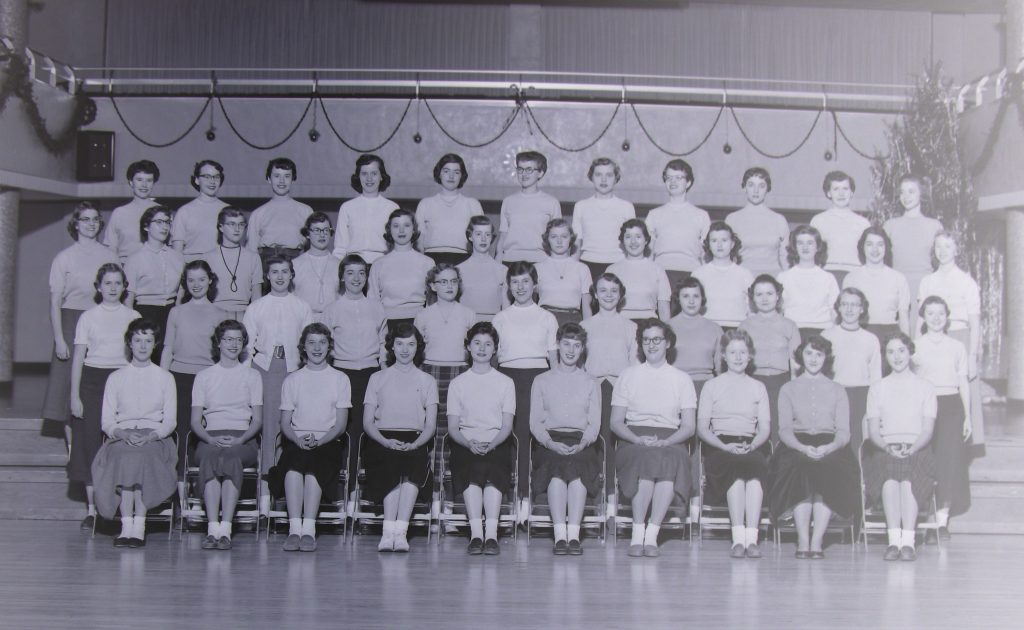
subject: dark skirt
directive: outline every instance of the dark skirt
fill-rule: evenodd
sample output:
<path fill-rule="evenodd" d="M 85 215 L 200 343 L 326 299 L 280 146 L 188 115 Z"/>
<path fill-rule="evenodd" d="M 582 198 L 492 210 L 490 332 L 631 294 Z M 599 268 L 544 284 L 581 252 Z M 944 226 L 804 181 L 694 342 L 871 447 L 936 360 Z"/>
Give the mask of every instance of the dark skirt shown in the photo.
<path fill-rule="evenodd" d="M 754 378 L 764 384 L 768 393 L 771 417 L 770 428 L 770 440 L 773 445 L 779 444 L 778 429 L 778 401 L 781 388 L 790 380 L 791 376 L 789 372 L 783 372 L 779 374 L 769 375 L 753 375 Z"/>
<path fill-rule="evenodd" d="M 364 400 L 370 377 L 380 369 L 376 367 L 357 369 L 337 368 L 348 377 L 351 389 L 351 402 L 352 406 L 349 410 L 346 432 L 349 444 L 355 445 L 359 444 L 363 431 Z M 348 481 L 349 489 L 353 488 L 355 483 L 357 462 L 355 457 L 349 457 Z"/>
<path fill-rule="evenodd" d="M 41 416 L 45 419 L 67 422 L 70 420 L 70 400 L 71 356 L 66 360 L 58 359 L 54 348 L 51 357 L 47 384 Z M 84 311 L 69 309 L 60 309 L 62 333 L 72 355 L 74 351 L 74 338 L 78 320 Z"/>
<path fill-rule="evenodd" d="M 681 284 L 692 276 L 692 272 L 680 270 L 666 270 L 666 274 L 668 278 L 673 294 L 677 294 Z"/>
<path fill-rule="evenodd" d="M 121 489 L 141 489 L 143 504 L 147 510 L 157 506 L 175 493 L 178 478 L 175 473 L 176 447 L 170 438 L 164 438 L 139 446 L 131 446 L 122 440 L 104 442 L 91 465 L 95 489 L 95 499 L 97 510 L 103 518 L 112 519 L 116 514 L 120 504 Z"/>
<path fill-rule="evenodd" d="M 630 499 L 636 494 L 640 480 L 661 481 L 673 481 L 676 498 L 683 502 L 687 501 L 693 485 L 691 458 L 684 443 L 666 447 L 651 447 L 620 441 L 615 451 L 615 467 L 619 490 L 625 498 Z M 643 427 L 631 427 L 632 431 L 639 436 L 653 435 L 660 439 L 664 439 L 675 433 L 676 429 Z"/>
<path fill-rule="evenodd" d="M 601 409 L 601 426 L 600 433 L 608 450 L 613 450 L 616 438 L 611 430 L 610 424 L 611 406 L 611 401 L 614 385 L 606 379 L 601 379 L 601 398 L 602 402 Z"/>
<path fill-rule="evenodd" d="M 864 445 L 862 460 L 862 470 L 868 507 L 881 505 L 882 487 L 887 480 L 910 481 L 914 497 L 920 506 L 924 506 L 932 497 L 935 484 L 935 465 L 931 449 L 926 448 L 907 458 L 897 458 L 869 442 Z"/>
<path fill-rule="evenodd" d="M 854 454 L 858 453 L 861 446 L 867 434 L 865 421 L 867 397 L 869 388 L 868 386 L 845 387 L 849 403 L 849 418 L 850 440 L 849 447 Z"/>
<path fill-rule="evenodd" d="M 424 253 L 438 265 L 445 263 L 453 265 L 457 265 L 463 262 L 469 258 L 470 254 L 465 252 L 458 253 L 456 252 L 428 252 L 430 251 Z"/>
<path fill-rule="evenodd" d="M 592 280 L 594 283 L 605 273 L 607 269 L 612 263 L 606 263 L 580 260 L 586 265 L 590 271 Z"/>
<path fill-rule="evenodd" d="M 898 324 L 869 324 L 864 327 L 878 338 L 880 346 L 884 355 L 884 338 L 890 334 L 900 332 L 900 328 Z"/>
<path fill-rule="evenodd" d="M 178 449 L 178 473 L 179 477 L 183 474 L 186 460 L 187 439 L 191 426 L 191 414 L 192 388 L 197 375 L 188 373 L 171 372 L 175 383 L 177 399 L 177 424 L 176 428 Z"/>
<path fill-rule="evenodd" d="M 84 407 L 83 418 L 71 420 L 72 435 L 71 450 L 67 469 L 69 480 L 92 486 L 92 463 L 103 442 L 103 434 L 101 428 L 102 405 L 105 387 L 108 377 L 116 370 L 83 366 L 79 393 Z"/>
<path fill-rule="evenodd" d="M 282 358 L 272 358 L 267 371 L 255 363 L 251 365 L 260 374 L 263 388 L 263 410 L 261 434 L 261 474 L 266 475 L 277 460 L 281 449 L 280 428 L 280 415 L 281 394 L 283 383 L 288 374 L 286 360 Z"/>
<path fill-rule="evenodd" d="M 507 368 L 503 367 L 499 370 L 512 379 L 515 387 L 516 407 L 513 425 L 513 432 L 519 444 L 524 446 L 519 450 L 517 468 L 518 478 L 521 482 L 518 486 L 519 498 L 528 498 L 529 488 L 525 482 L 528 478 L 529 470 L 529 457 L 526 446 L 531 438 L 530 425 L 530 416 L 532 384 L 537 375 L 546 372 L 547 368 Z"/>
<path fill-rule="evenodd" d="M 416 449 L 408 451 L 389 449 L 372 439 L 365 438 L 362 447 L 362 467 L 365 473 L 365 481 L 360 486 L 362 494 L 368 499 L 379 502 L 404 481 L 423 489 L 430 478 L 430 441 Z M 420 435 L 420 431 L 392 430 L 380 430 L 381 435 L 388 439 L 395 439 L 408 443 L 415 441 Z"/>
<path fill-rule="evenodd" d="M 504 495 L 512 488 L 512 469 L 514 465 L 511 440 L 507 439 L 485 455 L 478 455 L 450 439 L 450 461 L 453 488 L 457 494 L 462 494 L 471 484 L 483 488 L 489 485 L 495 487 Z"/>
<path fill-rule="evenodd" d="M 268 482 L 273 497 L 285 497 L 285 474 L 293 471 L 305 475 L 313 475 L 321 489 L 324 501 L 331 501 L 337 494 L 340 471 L 344 463 L 344 447 L 340 439 L 336 439 L 309 450 L 304 450 L 287 438 L 283 438 L 280 458 L 276 465 L 271 468 L 268 474 Z"/>
<path fill-rule="evenodd" d="M 771 451 L 767 442 L 757 450 L 741 455 L 734 454 L 705 444 L 702 453 L 704 473 L 706 484 L 704 499 L 707 504 L 718 505 L 725 503 L 727 490 L 738 480 L 749 481 L 757 480 L 762 483 L 763 488 L 767 489 L 769 482 L 769 474 L 768 461 Z M 739 443 L 749 444 L 753 437 L 726 435 L 718 435 L 719 439 L 726 444 Z"/>
<path fill-rule="evenodd" d="M 258 445 L 254 438 L 242 444 L 225 448 L 220 447 L 201 441 L 196 445 L 194 457 L 198 464 L 199 472 L 199 485 L 202 489 L 210 480 L 221 479 L 231 481 L 236 489 L 241 489 L 243 477 L 243 468 L 255 466 L 258 460 Z M 215 430 L 208 433 L 213 437 L 228 435 L 239 437 L 243 435 L 245 431 L 233 430 Z"/>
<path fill-rule="evenodd" d="M 156 305 L 142 305 L 136 304 L 134 308 L 142 318 L 148 319 L 156 324 L 159 329 L 156 336 L 156 343 L 152 355 L 152 361 L 155 365 L 159 365 L 162 352 L 169 314 L 173 304 L 160 306 Z"/>
<path fill-rule="evenodd" d="M 967 511 L 971 504 L 969 473 L 968 469 L 970 461 L 969 444 L 965 441 L 962 433 L 965 416 L 962 401 L 959 395 L 943 395 L 937 397 L 938 407 L 934 433 L 931 445 L 935 462 L 937 483 L 936 496 L 938 507 L 949 506 L 951 515 L 961 514 Z"/>
<path fill-rule="evenodd" d="M 534 495 L 545 493 L 551 480 L 556 478 L 568 483 L 578 479 L 582 482 L 589 496 L 595 496 L 601 489 L 600 477 L 602 470 L 601 455 L 596 442 L 572 455 L 562 455 L 538 444 L 533 452 L 533 466 L 531 485 Z M 548 433 L 553 441 L 571 446 L 579 444 L 583 436 L 583 432 L 574 430 L 550 430 Z"/>
<path fill-rule="evenodd" d="M 770 466 L 772 482 L 767 494 L 769 507 L 774 518 L 779 518 L 790 513 L 797 504 L 805 501 L 815 494 L 819 494 L 826 505 L 837 515 L 848 518 L 856 514 L 860 502 L 859 489 L 859 471 L 852 451 L 846 448 L 840 449 L 819 460 L 814 460 L 782 443 L 771 458 Z M 802 444 L 809 446 L 822 446 L 833 442 L 834 433 L 809 435 L 797 432 L 796 437 Z"/>
<path fill-rule="evenodd" d="M 580 323 L 583 318 L 581 308 L 562 308 L 545 305 L 540 305 L 547 311 L 554 315 L 559 327 L 567 323 Z"/>

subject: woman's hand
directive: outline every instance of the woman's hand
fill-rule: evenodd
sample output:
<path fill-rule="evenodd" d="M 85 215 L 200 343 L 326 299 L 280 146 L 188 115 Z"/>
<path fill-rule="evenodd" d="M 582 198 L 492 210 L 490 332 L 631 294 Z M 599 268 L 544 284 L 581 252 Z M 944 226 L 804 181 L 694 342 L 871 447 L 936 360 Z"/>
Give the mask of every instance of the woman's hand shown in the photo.
<path fill-rule="evenodd" d="M 64 361 L 68 360 L 71 356 L 70 349 L 65 340 L 63 338 L 55 340 L 55 354 L 59 360 Z"/>
<path fill-rule="evenodd" d="M 963 438 L 965 442 L 969 440 L 973 432 L 973 429 L 970 417 L 966 416 L 964 421 L 962 430 Z"/>
<path fill-rule="evenodd" d="M 386 439 L 386 446 L 391 449 L 401 451 L 406 451 L 410 450 L 411 444 L 397 439 Z"/>
<path fill-rule="evenodd" d="M 299 442 L 299 446 L 305 450 L 311 450 L 315 448 L 319 445 L 316 437 L 311 433 L 306 433 L 300 436 Z"/>
<path fill-rule="evenodd" d="M 889 447 L 890 454 L 895 457 L 899 459 L 903 459 L 909 457 L 911 453 L 910 453 L 908 448 L 906 444 L 890 444 Z"/>
<path fill-rule="evenodd" d="M 228 448 L 240 443 L 240 439 L 233 436 L 227 435 L 222 435 L 214 438 L 213 443 L 216 446 L 222 448 Z"/>
<path fill-rule="evenodd" d="M 738 455 L 742 455 L 746 454 L 750 452 L 750 448 L 749 444 L 743 443 L 730 443 L 725 445 L 725 451 Z"/>
<path fill-rule="evenodd" d="M 657 437 L 653 435 L 644 435 L 642 436 L 638 436 L 637 444 L 644 446 L 650 447 L 654 447 L 659 441 Z"/>
<path fill-rule="evenodd" d="M 70 403 L 70 409 L 72 417 L 82 419 L 84 412 L 84 406 L 80 397 L 72 395 Z"/>
<path fill-rule="evenodd" d="M 478 456 L 482 456 L 493 450 L 492 444 L 487 442 L 482 442 L 474 440 L 470 440 L 469 443 L 471 451 Z"/>

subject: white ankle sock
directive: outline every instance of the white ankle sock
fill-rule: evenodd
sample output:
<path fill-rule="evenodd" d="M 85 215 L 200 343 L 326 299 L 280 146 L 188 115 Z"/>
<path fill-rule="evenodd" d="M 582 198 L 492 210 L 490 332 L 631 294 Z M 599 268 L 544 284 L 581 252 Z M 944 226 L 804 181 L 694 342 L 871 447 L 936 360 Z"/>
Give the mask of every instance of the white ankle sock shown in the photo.
<path fill-rule="evenodd" d="M 220 521 L 208 521 L 208 536 L 220 537 Z"/>
<path fill-rule="evenodd" d="M 469 519 L 470 530 L 471 534 L 471 538 L 483 538 L 483 524 L 482 519 Z"/>
<path fill-rule="evenodd" d="M 301 535 L 302 531 L 302 518 L 288 518 L 289 528 L 289 535 Z"/>
<path fill-rule="evenodd" d="M 731 529 L 732 537 L 732 541 L 733 545 L 739 544 L 745 546 L 745 528 L 742 526 L 732 526 Z"/>
<path fill-rule="evenodd" d="M 657 546 L 657 541 L 660 530 L 660 525 L 654 525 L 648 524 L 646 528 L 643 544 L 646 546 Z"/>
<path fill-rule="evenodd" d="M 88 505 L 87 508 L 87 515 L 90 516 L 94 516 L 94 518 L 97 514 L 97 511 L 95 505 Z"/>
<path fill-rule="evenodd" d="M 405 538 L 407 535 L 409 523 L 408 521 L 394 521 L 394 533 L 396 537 Z"/>
<path fill-rule="evenodd" d="M 268 516 L 270 509 L 270 495 L 261 495 L 259 501 L 259 514 L 262 516 Z"/>
<path fill-rule="evenodd" d="M 484 523 L 484 535 L 485 539 L 497 539 L 498 527 L 499 522 L 497 518 L 488 518 Z"/>
<path fill-rule="evenodd" d="M 890 546 L 894 546 L 898 547 L 901 546 L 901 542 L 902 530 L 898 528 L 887 528 L 888 539 L 888 543 Z"/>
<path fill-rule="evenodd" d="M 554 535 L 554 541 L 565 541 L 567 538 L 567 528 L 566 524 L 562 523 L 557 523 L 553 525 Z"/>
<path fill-rule="evenodd" d="M 749 528 L 745 528 L 745 543 L 747 546 L 752 545 L 756 545 L 758 538 L 758 528 L 754 527 L 754 528 L 747 527 Z"/>
<path fill-rule="evenodd" d="M 580 525 L 567 525 L 567 538 L 570 540 L 580 540 Z"/>
<path fill-rule="evenodd" d="M 615 518 L 617 514 L 617 508 L 616 501 L 614 495 L 613 495 L 608 498 L 606 506 L 606 514 L 607 518 Z"/>
<path fill-rule="evenodd" d="M 644 523 L 634 523 L 632 530 L 631 541 L 631 546 L 639 545 L 643 545 L 646 528 Z"/>
<path fill-rule="evenodd" d="M 128 516 L 121 516 L 121 532 L 118 537 L 124 538 L 132 536 L 133 521 L 133 517 Z"/>
<path fill-rule="evenodd" d="M 382 524 L 382 538 L 393 537 L 395 532 L 395 521 L 384 520 Z"/>
<path fill-rule="evenodd" d="M 306 536 L 310 536 L 315 537 L 315 519 L 309 518 L 302 518 L 301 523 L 301 535 Z"/>
<path fill-rule="evenodd" d="M 219 536 L 224 537 L 231 538 L 232 534 L 232 522 L 228 521 L 220 521 L 220 532 Z"/>
<path fill-rule="evenodd" d="M 915 530 L 911 529 L 903 529 L 901 537 L 901 546 L 906 547 L 915 548 Z"/>
<path fill-rule="evenodd" d="M 943 527 L 948 527 L 950 512 L 950 508 L 941 508 L 936 511 L 936 521 L 938 526 Z"/>
<path fill-rule="evenodd" d="M 134 516 L 133 519 L 133 532 L 132 537 L 139 539 L 144 539 L 145 533 L 145 516 Z"/>

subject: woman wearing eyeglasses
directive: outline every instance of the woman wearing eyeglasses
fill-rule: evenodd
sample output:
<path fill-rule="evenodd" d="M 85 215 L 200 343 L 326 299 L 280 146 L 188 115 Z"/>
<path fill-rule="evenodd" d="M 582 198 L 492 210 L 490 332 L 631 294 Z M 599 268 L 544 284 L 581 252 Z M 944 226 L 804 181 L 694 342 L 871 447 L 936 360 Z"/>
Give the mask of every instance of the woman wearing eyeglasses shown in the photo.
<path fill-rule="evenodd" d="M 632 538 L 628 553 L 630 557 L 658 557 L 657 542 L 661 524 L 673 499 L 677 497 L 685 504 L 692 487 L 690 458 L 684 442 L 694 434 L 697 401 L 692 381 L 687 374 L 671 365 L 670 355 L 674 353 L 676 338 L 670 326 L 656 318 L 638 321 L 637 334 L 640 364 L 623 369 L 614 387 L 612 397 L 611 426 L 620 441 L 615 453 L 615 465 L 619 488 L 623 496 L 632 499 Z"/>
<path fill-rule="evenodd" d="M 83 312 L 94 306 L 93 298 L 95 293 L 94 282 L 97 270 L 105 263 L 119 263 L 116 253 L 98 242 L 98 236 L 105 224 L 93 203 L 84 201 L 77 204 L 67 224 L 67 231 L 75 242 L 58 253 L 51 266 L 49 278 L 50 296 L 50 319 L 54 340 L 54 348 L 42 414 L 43 418 L 66 423 L 70 418 L 70 403 L 71 351 L 77 322 Z"/>
<path fill-rule="evenodd" d="M 186 261 L 191 261 L 216 248 L 217 244 L 217 221 L 220 210 L 229 204 L 216 197 L 224 181 L 224 167 L 214 160 L 203 160 L 194 164 L 194 170 L 190 182 L 192 186 L 199 194 L 196 199 L 178 208 L 170 239 L 171 246 L 185 257 Z"/>
<path fill-rule="evenodd" d="M 313 312 L 314 321 L 327 323 L 326 310 L 338 298 L 340 285 L 338 270 L 341 261 L 332 254 L 332 244 L 333 230 L 328 216 L 320 211 L 309 215 L 300 233 L 306 240 L 306 251 L 294 259 L 295 277 L 295 295 L 309 304 Z"/>

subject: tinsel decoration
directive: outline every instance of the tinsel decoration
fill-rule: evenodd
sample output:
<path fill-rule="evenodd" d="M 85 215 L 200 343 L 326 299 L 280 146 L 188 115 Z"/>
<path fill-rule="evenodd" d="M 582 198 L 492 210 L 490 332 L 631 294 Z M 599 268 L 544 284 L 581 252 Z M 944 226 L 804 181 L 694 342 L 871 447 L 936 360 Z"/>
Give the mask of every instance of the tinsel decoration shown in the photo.
<path fill-rule="evenodd" d="M 50 132 L 35 100 L 33 81 L 27 61 L 23 55 L 11 54 L 8 58 L 3 81 L 0 85 L 0 115 L 4 111 L 10 98 L 15 95 L 21 100 L 30 125 L 41 142 L 50 153 L 56 155 L 64 154 L 74 146 L 77 132 L 80 127 L 91 123 L 96 117 L 96 106 L 93 100 L 80 92 L 74 95 L 74 108 L 66 127 L 55 135 Z"/>
<path fill-rule="evenodd" d="M 886 134 L 890 148 L 889 156 L 877 159 L 873 168 L 875 195 L 872 205 L 872 221 L 878 225 L 903 212 L 899 199 L 899 179 L 910 172 L 923 177 L 922 212 L 941 221 L 946 230 L 954 234 L 959 246 L 958 264 L 975 278 L 981 289 L 982 310 L 981 323 L 981 376 L 992 378 L 1001 377 L 1001 352 L 1003 289 L 1002 272 L 1005 243 L 991 230 L 979 231 L 978 205 L 970 173 L 958 140 L 958 116 L 952 81 L 942 75 L 941 66 L 936 64 L 926 70 L 918 79 L 909 101 L 901 116 L 888 126 Z"/>

